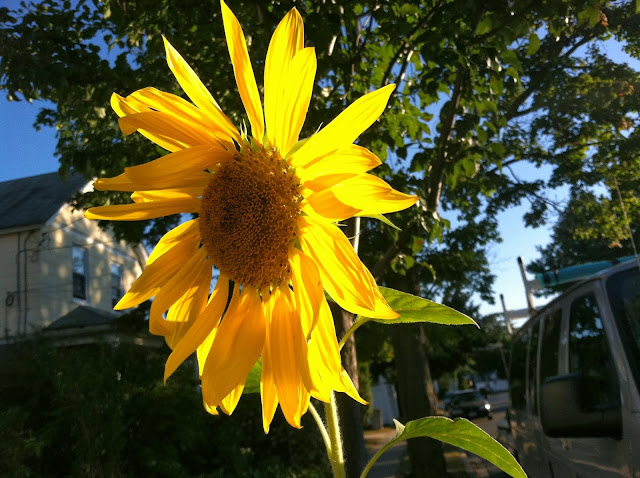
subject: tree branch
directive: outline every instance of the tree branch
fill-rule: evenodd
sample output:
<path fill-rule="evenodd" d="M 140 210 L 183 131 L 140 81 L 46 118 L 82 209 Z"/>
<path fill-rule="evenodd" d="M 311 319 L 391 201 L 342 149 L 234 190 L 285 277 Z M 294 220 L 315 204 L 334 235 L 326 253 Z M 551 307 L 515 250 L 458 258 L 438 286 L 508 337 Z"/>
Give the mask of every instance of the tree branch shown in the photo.
<path fill-rule="evenodd" d="M 465 69 L 459 69 L 457 73 L 454 87 L 451 99 L 445 105 L 441 111 L 441 120 L 442 128 L 439 143 L 434 161 L 429 167 L 428 173 L 425 177 L 425 182 L 427 185 L 427 210 L 433 212 L 437 212 L 439 206 L 442 189 L 445 166 L 448 162 L 448 145 L 452 136 L 456 120 L 456 116 L 462 95 L 463 89 L 463 84 L 467 73 Z"/>
<path fill-rule="evenodd" d="M 411 32 L 401 43 L 393 58 L 389 63 L 381 81 L 381 86 L 385 86 L 389 84 L 389 80 L 393 67 L 399 60 L 402 55 L 408 53 L 408 46 L 413 40 L 415 35 L 423 29 L 426 24 L 430 21 L 446 2 L 444 0 L 440 0 L 426 15 Z"/>

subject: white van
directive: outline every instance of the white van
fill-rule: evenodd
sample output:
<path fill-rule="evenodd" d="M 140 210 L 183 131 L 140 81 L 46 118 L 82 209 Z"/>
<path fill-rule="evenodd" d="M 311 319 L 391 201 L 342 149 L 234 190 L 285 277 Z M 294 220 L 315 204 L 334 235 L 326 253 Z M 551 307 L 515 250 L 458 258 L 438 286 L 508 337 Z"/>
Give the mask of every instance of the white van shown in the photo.
<path fill-rule="evenodd" d="M 631 260 L 605 270 L 579 283 L 554 300 L 526 323 L 514 337 L 510 370 L 510 392 L 511 404 L 507 415 L 510 447 L 530 478 L 546 477 L 571 478 L 640 477 L 640 268 L 636 260 Z"/>

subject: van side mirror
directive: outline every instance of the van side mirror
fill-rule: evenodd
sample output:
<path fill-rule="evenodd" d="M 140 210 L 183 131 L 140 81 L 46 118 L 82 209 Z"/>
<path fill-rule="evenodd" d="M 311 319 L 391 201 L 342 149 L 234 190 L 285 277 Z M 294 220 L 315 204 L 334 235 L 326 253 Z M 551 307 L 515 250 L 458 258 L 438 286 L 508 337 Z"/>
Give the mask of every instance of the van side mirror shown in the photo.
<path fill-rule="evenodd" d="M 596 410 L 583 411 L 580 391 L 585 389 L 583 382 L 588 379 L 579 374 L 570 374 L 559 376 L 550 377 L 543 382 L 540 392 L 541 420 L 543 429 L 546 435 L 553 437 L 620 437 L 622 433 L 622 418 L 619 404 L 606 407 L 600 407 Z"/>

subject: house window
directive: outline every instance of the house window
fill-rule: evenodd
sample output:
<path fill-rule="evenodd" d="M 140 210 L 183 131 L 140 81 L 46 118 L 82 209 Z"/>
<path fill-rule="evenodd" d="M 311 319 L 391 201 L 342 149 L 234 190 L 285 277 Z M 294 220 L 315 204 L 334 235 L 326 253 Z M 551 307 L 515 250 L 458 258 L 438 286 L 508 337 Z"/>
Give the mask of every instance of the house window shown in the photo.
<path fill-rule="evenodd" d="M 115 306 L 117 304 L 124 294 L 122 283 L 122 275 L 123 277 L 122 266 L 119 264 L 111 264 L 111 292 L 112 306 Z"/>
<path fill-rule="evenodd" d="M 87 271 L 88 267 L 87 260 L 87 252 L 85 248 L 78 246 L 73 246 L 72 249 L 73 284 L 73 298 L 87 299 Z"/>

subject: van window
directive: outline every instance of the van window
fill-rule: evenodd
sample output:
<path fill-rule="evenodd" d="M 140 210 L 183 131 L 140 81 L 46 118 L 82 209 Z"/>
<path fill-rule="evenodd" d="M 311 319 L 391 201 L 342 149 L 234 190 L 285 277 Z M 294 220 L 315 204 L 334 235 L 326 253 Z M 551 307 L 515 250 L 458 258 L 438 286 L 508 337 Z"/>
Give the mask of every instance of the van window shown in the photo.
<path fill-rule="evenodd" d="M 538 415 L 537 402 L 537 386 L 536 382 L 537 370 L 537 359 L 538 341 L 540 322 L 538 321 L 532 328 L 530 335 L 530 340 L 528 345 L 527 360 L 527 393 L 530 412 L 534 415 Z"/>
<path fill-rule="evenodd" d="M 573 301 L 570 311 L 569 348 L 569 361 L 570 373 L 579 373 L 582 377 L 581 399 L 584 412 L 608 409 L 616 406 L 619 400 L 618 395 L 617 375 L 614 366 L 603 326 L 601 313 L 594 295 L 590 293 Z"/>
<path fill-rule="evenodd" d="M 611 306 L 620 331 L 620 335 L 627 357 L 628 362 L 635 378 L 636 386 L 640 388 L 640 275 L 637 266 L 630 269 L 622 271 L 609 278 L 607 285 L 607 289 Z"/>
<path fill-rule="evenodd" d="M 542 384 L 547 378 L 559 375 L 558 361 L 559 359 L 559 347 L 562 313 L 562 309 L 558 309 L 545 317 L 542 330 L 541 342 L 540 365 L 540 383 Z"/>
<path fill-rule="evenodd" d="M 510 398 L 512 407 L 523 410 L 526 406 L 526 391 L 525 387 L 526 369 L 527 346 L 529 337 L 529 332 L 521 336 L 518 340 L 513 343 L 512 352 L 510 372 Z"/>

